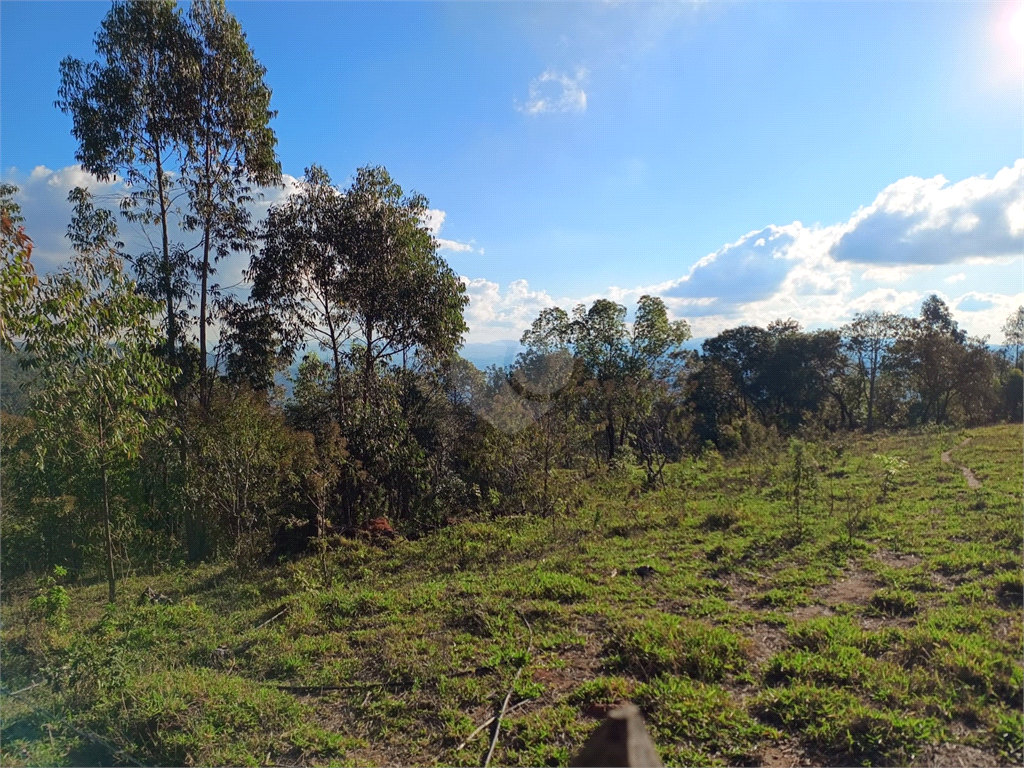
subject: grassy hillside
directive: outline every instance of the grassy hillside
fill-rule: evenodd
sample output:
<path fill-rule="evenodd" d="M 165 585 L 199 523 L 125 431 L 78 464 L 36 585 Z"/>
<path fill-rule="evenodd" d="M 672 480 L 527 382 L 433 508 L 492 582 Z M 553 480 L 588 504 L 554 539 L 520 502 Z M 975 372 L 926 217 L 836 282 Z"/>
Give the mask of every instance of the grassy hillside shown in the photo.
<path fill-rule="evenodd" d="M 207 566 L 128 580 L 118 605 L 106 608 L 104 583 L 69 588 L 66 611 L 56 590 L 48 606 L 8 587 L 2 613 L 2 683 L 8 693 L 44 678 L 51 682 L 2 700 L 3 765 L 167 764 L 176 765 L 479 765 L 488 749 L 489 729 L 459 750 L 469 735 L 498 709 L 511 685 L 514 710 L 505 718 L 492 762 L 497 765 L 565 765 L 610 703 L 630 699 L 642 708 L 665 763 L 695 765 L 1020 764 L 1024 758 L 1022 607 L 1022 428 L 1018 425 L 873 437 L 817 448 L 796 516 L 791 454 L 753 456 L 731 464 L 714 455 L 666 468 L 667 488 L 643 492 L 639 470 L 624 468 L 594 479 L 559 516 L 462 522 L 416 542 L 339 541 L 327 555 L 244 575 L 227 566 Z M 135 604 L 147 586 L 171 598 L 171 604 Z"/>

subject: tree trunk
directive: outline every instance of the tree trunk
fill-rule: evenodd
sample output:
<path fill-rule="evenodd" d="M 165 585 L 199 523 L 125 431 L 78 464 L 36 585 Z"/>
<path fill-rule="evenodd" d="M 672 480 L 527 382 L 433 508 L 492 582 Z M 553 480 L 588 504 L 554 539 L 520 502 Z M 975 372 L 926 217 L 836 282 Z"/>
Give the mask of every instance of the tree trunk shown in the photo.
<path fill-rule="evenodd" d="M 366 348 L 364 362 L 363 399 L 362 397 L 364 412 L 368 403 L 370 384 L 373 371 L 373 356 L 372 352 L 373 336 L 373 326 L 368 324 L 366 335 Z"/>
<path fill-rule="evenodd" d="M 213 224 L 212 203 L 212 176 L 209 140 L 205 146 L 206 198 L 207 209 L 204 220 L 203 256 L 201 278 L 199 329 L 200 355 L 200 399 L 203 406 L 208 406 L 211 388 L 208 380 L 207 361 L 207 340 L 206 336 L 208 276 L 210 267 L 211 232 Z"/>
<path fill-rule="evenodd" d="M 168 357 L 173 358 L 177 333 L 177 326 L 174 311 L 172 273 L 167 216 L 167 203 L 164 185 L 162 162 L 158 145 L 155 156 L 162 238 L 164 282 L 165 297 L 167 305 L 168 331 L 168 338 L 167 347 Z"/>
<path fill-rule="evenodd" d="M 875 397 L 875 382 L 876 376 L 875 372 L 871 372 L 869 379 L 868 408 L 867 415 L 867 423 L 866 427 L 868 432 L 872 432 L 874 428 L 873 409 Z"/>
<path fill-rule="evenodd" d="M 108 603 L 115 603 L 115 580 L 113 558 L 113 551 L 112 536 L 110 522 L 109 497 L 106 467 L 102 467 L 101 473 L 103 500 L 103 516 L 106 545 L 106 566 L 108 585 Z"/>

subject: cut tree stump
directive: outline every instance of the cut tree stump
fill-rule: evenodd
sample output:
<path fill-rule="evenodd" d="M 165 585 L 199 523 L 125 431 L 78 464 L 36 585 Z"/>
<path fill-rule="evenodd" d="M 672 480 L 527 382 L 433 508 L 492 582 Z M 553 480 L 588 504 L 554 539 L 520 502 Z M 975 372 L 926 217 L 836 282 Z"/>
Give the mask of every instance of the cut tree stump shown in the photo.
<path fill-rule="evenodd" d="M 639 710 L 634 704 L 626 704 L 608 713 L 604 721 L 591 736 L 570 764 L 574 768 L 641 768 L 661 768 L 662 764 L 654 744 L 647 731 Z"/>

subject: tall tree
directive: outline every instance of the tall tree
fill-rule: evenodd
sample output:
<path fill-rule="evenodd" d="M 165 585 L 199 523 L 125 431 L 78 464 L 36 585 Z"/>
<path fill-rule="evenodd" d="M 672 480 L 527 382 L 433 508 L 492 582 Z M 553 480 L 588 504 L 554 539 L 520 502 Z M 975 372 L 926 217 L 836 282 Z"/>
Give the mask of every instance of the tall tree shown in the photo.
<path fill-rule="evenodd" d="M 158 338 L 151 321 L 159 306 L 138 293 L 119 256 L 114 217 L 110 211 L 94 208 L 88 192 L 78 187 L 68 196 L 76 210 L 68 234 L 76 253 L 71 266 L 47 277 L 40 287 L 38 310 L 26 330 L 26 346 L 39 375 L 31 409 L 44 458 L 52 458 L 68 474 L 100 481 L 109 601 L 115 601 L 115 581 L 111 518 L 110 478 L 136 459 L 144 442 L 165 428 L 155 412 L 171 400 L 167 394 L 174 370 L 151 353 Z"/>
<path fill-rule="evenodd" d="M 570 350 L 579 363 L 588 385 L 581 390 L 590 402 L 591 410 L 602 415 L 608 460 L 613 459 L 617 448 L 625 443 L 630 422 L 646 404 L 638 386 L 656 376 L 667 374 L 666 366 L 691 333 L 685 321 L 669 321 L 663 301 L 658 297 L 644 296 L 639 301 L 635 321 L 630 328 L 626 321 L 627 308 L 608 299 L 598 299 L 588 308 L 582 304 L 575 307 L 571 316 L 560 308 L 550 308 L 543 311 L 523 335 L 521 343 L 535 354 L 551 354 L 560 349 Z"/>
<path fill-rule="evenodd" d="M 959 344 L 964 344 L 968 338 L 966 332 L 959 328 L 947 304 L 935 294 L 931 294 L 922 304 L 920 315 L 920 321 L 928 330 L 948 336 Z"/>
<path fill-rule="evenodd" d="M 25 331 L 25 321 L 38 281 L 31 261 L 32 241 L 24 231 L 20 209 L 13 199 L 16 189 L 13 185 L 0 184 L 0 247 L 3 253 L 3 263 L 0 269 L 0 348 L 8 352 L 15 351 L 14 339 Z"/>
<path fill-rule="evenodd" d="M 841 332 L 848 350 L 853 356 L 859 368 L 860 374 L 868 380 L 866 428 L 872 432 L 874 425 L 877 380 L 891 348 L 906 330 L 906 319 L 896 314 L 871 310 L 856 314 L 851 323 L 843 327 Z"/>
<path fill-rule="evenodd" d="M 281 321 L 287 339 L 295 347 L 306 341 L 317 341 L 333 358 L 339 413 L 344 414 L 346 407 L 340 383 L 346 357 L 359 365 L 361 400 L 365 412 L 375 383 L 378 364 L 416 348 L 443 358 L 456 349 L 466 328 L 462 314 L 467 300 L 462 282 L 437 253 L 437 242 L 423 223 L 427 208 L 427 199 L 417 194 L 407 197 L 382 167 L 360 168 L 351 187 L 341 193 L 321 167 L 308 168 L 302 188 L 284 204 L 271 209 L 262 232 L 262 250 L 253 257 L 248 274 L 253 283 L 252 299 L 271 309 Z"/>
<path fill-rule="evenodd" d="M 194 49 L 175 0 L 133 0 L 115 3 L 102 22 L 94 42 L 100 61 L 86 62 L 69 56 L 60 63 L 61 81 L 56 106 L 73 117 L 73 134 L 80 144 L 75 156 L 85 170 L 106 181 L 119 174 L 132 191 L 122 204 L 122 212 L 130 219 L 159 225 L 161 234 L 160 275 L 166 318 L 166 350 L 172 356 L 181 334 L 174 284 L 174 269 L 169 219 L 174 204 L 171 172 L 180 161 L 191 125 L 188 108 L 191 101 L 188 72 Z"/>
<path fill-rule="evenodd" d="M 456 351 L 467 328 L 462 313 L 468 301 L 463 284 L 437 252 L 437 242 L 424 223 L 428 207 L 427 198 L 416 193 L 406 196 L 384 167 L 365 167 L 358 170 L 354 181 L 341 197 L 340 214 L 334 232 L 336 246 L 344 264 L 339 281 L 357 340 L 362 347 L 362 400 L 365 407 L 372 392 L 377 364 L 417 349 L 443 359 Z"/>
<path fill-rule="evenodd" d="M 1016 365 L 1020 359 L 1020 351 L 1022 346 L 1024 346 L 1024 306 L 1019 306 L 1006 320 L 1001 330 L 1004 335 L 1004 343 L 1014 348 L 1014 364 Z"/>
<path fill-rule="evenodd" d="M 212 263 L 233 251 L 252 251 L 255 242 L 246 205 L 254 199 L 253 185 L 267 186 L 280 181 L 280 166 L 275 155 L 276 137 L 268 122 L 277 114 L 270 109 L 271 92 L 264 81 L 266 69 L 257 61 L 236 18 L 226 10 L 223 0 L 196 0 L 190 5 L 188 30 L 191 37 L 193 64 L 188 70 L 190 100 L 185 103 L 191 129 L 186 138 L 188 148 L 182 168 L 181 184 L 189 196 L 191 212 L 184 220 L 185 227 L 201 232 L 200 255 L 195 266 L 199 276 L 199 358 L 203 400 L 208 397 L 207 356 L 207 329 L 210 319 L 208 300 L 217 288 L 208 282 L 214 271 Z"/>

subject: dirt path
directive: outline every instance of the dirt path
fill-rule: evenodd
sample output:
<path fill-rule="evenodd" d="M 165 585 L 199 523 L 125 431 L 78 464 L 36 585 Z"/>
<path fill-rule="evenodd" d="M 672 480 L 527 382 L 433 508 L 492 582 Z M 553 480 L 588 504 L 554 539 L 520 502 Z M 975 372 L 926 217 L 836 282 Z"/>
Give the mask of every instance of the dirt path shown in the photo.
<path fill-rule="evenodd" d="M 969 488 L 976 489 L 981 487 L 981 483 L 973 473 L 971 469 L 965 466 L 961 466 L 960 469 L 967 482 Z M 941 453 L 941 459 L 943 463 L 952 464 L 952 459 L 951 454 L 953 449 Z M 971 438 L 967 438 L 955 448 L 962 448 L 971 442 Z"/>

